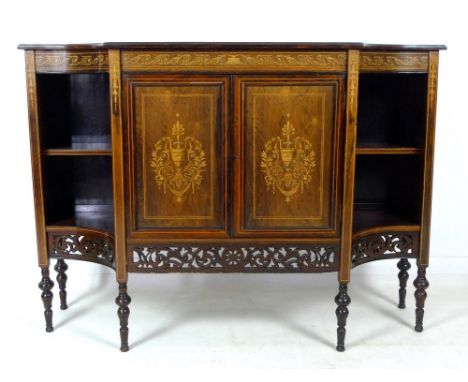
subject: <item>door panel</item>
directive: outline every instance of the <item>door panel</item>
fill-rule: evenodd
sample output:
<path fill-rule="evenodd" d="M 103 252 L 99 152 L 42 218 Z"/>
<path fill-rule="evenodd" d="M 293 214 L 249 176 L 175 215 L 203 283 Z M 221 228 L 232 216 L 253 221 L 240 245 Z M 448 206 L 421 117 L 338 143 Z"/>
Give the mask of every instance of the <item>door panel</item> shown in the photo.
<path fill-rule="evenodd" d="M 241 195 L 236 195 L 236 230 L 238 235 L 272 236 L 292 230 L 302 236 L 338 236 L 336 224 L 337 173 L 341 95 L 341 77 L 284 77 L 268 78 L 260 77 L 237 77 L 236 82 L 236 110 L 239 114 L 236 129 L 236 149 L 239 159 L 236 166 L 236 176 L 241 186 Z"/>
<path fill-rule="evenodd" d="M 130 193 L 132 206 L 131 226 L 133 232 L 150 234 L 181 230 L 186 237 L 191 230 L 198 236 L 203 235 L 203 231 L 217 231 L 221 233 L 226 232 L 226 200 L 225 195 L 226 167 L 225 143 L 228 79 L 224 77 L 183 76 L 129 75 L 125 79 L 128 111 L 131 115 L 129 119 L 131 171 L 134 175 L 129 177 L 132 182 Z"/>

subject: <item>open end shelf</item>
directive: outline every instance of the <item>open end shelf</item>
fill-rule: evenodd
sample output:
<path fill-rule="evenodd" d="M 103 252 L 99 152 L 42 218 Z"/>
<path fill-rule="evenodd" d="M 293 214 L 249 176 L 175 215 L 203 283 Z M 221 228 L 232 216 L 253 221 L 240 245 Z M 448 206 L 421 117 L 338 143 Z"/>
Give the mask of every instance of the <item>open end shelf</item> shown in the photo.
<path fill-rule="evenodd" d="M 425 137 L 427 73 L 365 73 L 360 75 L 359 90 L 357 145 L 360 149 L 366 149 L 360 153 L 371 154 L 378 154 L 377 149 L 388 150 L 387 154 L 410 154 L 417 153 L 415 149 L 423 149 Z"/>
<path fill-rule="evenodd" d="M 113 234 L 114 230 L 114 226 L 113 205 L 76 205 L 72 215 L 49 221 L 48 227 L 55 226 L 70 226 L 96 229 L 108 232 Z"/>
<path fill-rule="evenodd" d="M 112 161 L 110 156 L 67 156 L 61 157 L 49 156 L 44 159 L 43 169 L 44 173 L 44 192 L 46 220 L 46 225 L 73 226 L 79 226 L 85 228 L 95 228 L 113 233 L 113 203 L 112 180 Z"/>
<path fill-rule="evenodd" d="M 419 230 L 419 225 L 417 220 L 413 220 L 406 216 L 397 214 L 392 211 L 388 211 L 382 208 L 375 207 L 374 209 L 364 206 L 355 205 L 353 217 L 353 233 L 355 233 L 369 229 L 382 227 L 382 230 L 385 230 L 385 227 L 396 226 L 404 228 L 405 227 L 410 230 Z"/>
<path fill-rule="evenodd" d="M 412 155 L 359 155 L 356 160 L 355 194 L 354 207 L 353 232 L 370 229 L 374 227 L 397 226 L 419 226 L 421 219 L 421 211 L 423 160 L 422 156 Z"/>
<path fill-rule="evenodd" d="M 93 151 L 110 150 L 111 146 L 110 125 L 109 78 L 108 73 L 85 73 L 51 74 L 39 73 L 37 77 L 39 115 L 41 130 L 42 148 L 47 155 L 57 153 L 49 150 L 60 150 L 66 155 L 65 149 L 74 155 L 73 150 L 88 150 Z"/>

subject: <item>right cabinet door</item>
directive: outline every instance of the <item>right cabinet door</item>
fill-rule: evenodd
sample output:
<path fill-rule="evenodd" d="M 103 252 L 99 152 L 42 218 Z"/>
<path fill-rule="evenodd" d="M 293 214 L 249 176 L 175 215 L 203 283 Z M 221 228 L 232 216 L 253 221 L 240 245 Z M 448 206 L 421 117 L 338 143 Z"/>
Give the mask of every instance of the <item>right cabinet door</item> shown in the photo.
<path fill-rule="evenodd" d="M 342 128 L 343 76 L 260 76 L 239 76 L 235 78 L 235 100 L 234 191 L 234 234 L 238 236 L 276 237 L 287 235 L 287 237 L 339 237 L 338 229 L 340 162 Z"/>

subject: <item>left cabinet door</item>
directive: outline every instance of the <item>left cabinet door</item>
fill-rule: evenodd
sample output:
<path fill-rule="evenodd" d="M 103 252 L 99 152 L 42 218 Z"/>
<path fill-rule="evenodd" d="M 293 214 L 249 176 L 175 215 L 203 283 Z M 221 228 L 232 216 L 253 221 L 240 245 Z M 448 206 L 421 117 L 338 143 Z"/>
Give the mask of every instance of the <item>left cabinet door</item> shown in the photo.
<path fill-rule="evenodd" d="M 229 77 L 220 76 L 138 74 L 123 74 L 125 112 L 124 117 L 127 125 L 126 148 L 127 169 L 126 178 L 129 207 L 129 221 L 130 238 L 177 237 L 183 238 L 227 236 L 226 189 L 227 146 L 226 133 L 228 110 Z"/>

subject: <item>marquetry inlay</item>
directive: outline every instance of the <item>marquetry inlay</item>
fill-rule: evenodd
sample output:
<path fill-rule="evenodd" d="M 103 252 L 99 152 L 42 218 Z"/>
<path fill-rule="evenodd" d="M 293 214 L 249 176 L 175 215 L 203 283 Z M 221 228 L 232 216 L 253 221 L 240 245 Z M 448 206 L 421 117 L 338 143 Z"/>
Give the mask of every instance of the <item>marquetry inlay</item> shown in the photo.
<path fill-rule="evenodd" d="M 359 76 L 360 55 L 355 53 L 350 53 L 348 60 L 348 88 L 349 86 L 348 95 L 348 116 L 350 119 L 347 124 L 355 124 L 357 117 L 357 103 L 358 99 L 357 96 Z"/>
<path fill-rule="evenodd" d="M 429 76 L 428 83 L 429 103 L 431 104 L 435 103 L 436 94 L 437 88 L 437 82 L 438 60 L 438 54 L 436 53 L 431 52 L 430 55 L 431 55 L 431 59 L 429 69 Z"/>
<path fill-rule="evenodd" d="M 221 223 L 222 178 L 220 165 L 223 157 L 219 143 L 223 133 L 220 118 L 221 82 L 213 82 L 203 81 L 198 77 L 175 79 L 171 81 L 161 81 L 156 74 L 144 78 L 134 75 L 139 79 L 132 83 L 131 98 L 133 118 L 132 122 L 134 166 L 135 173 L 133 187 L 135 207 L 135 230 L 157 230 L 175 227 L 205 227 L 209 225 L 219 227 Z"/>
<path fill-rule="evenodd" d="M 26 60 L 26 65 L 27 87 L 28 98 L 29 104 L 31 108 L 34 107 L 35 103 L 36 87 L 36 80 L 35 75 L 36 77 L 35 69 L 34 60 L 35 59 L 31 58 Z"/>
<path fill-rule="evenodd" d="M 233 69 L 242 71 L 255 69 L 268 70 L 304 70 L 330 72 L 345 71 L 346 65 L 346 54 L 341 52 L 311 52 L 307 53 L 289 52 L 261 52 L 174 52 L 162 53 L 158 52 L 124 51 L 122 55 L 122 67 L 123 71 L 138 70 L 163 70 L 167 71 L 190 70 L 220 70 Z"/>
<path fill-rule="evenodd" d="M 296 232 L 303 231 L 305 238 L 315 234 L 314 230 L 321 230 L 330 232 L 335 229 L 333 205 L 334 191 L 336 136 L 337 120 L 335 116 L 337 104 L 338 84 L 334 76 L 314 76 L 299 78 L 266 78 L 259 75 L 238 79 L 238 86 L 243 114 L 239 117 L 240 131 L 237 143 L 242 148 L 241 166 L 239 177 L 242 181 L 242 197 L 236 201 L 239 209 L 243 215 L 239 218 L 242 224 L 238 229 L 242 235 L 253 236 L 268 231 L 275 235 L 292 227 Z"/>
<path fill-rule="evenodd" d="M 119 111 L 120 97 L 120 74 L 118 64 L 115 60 L 110 67 L 111 80 L 112 86 L 111 84 L 112 102 L 112 108 L 114 115 L 118 115 Z"/>
<path fill-rule="evenodd" d="M 285 201 L 290 202 L 292 196 L 299 191 L 303 193 L 305 188 L 308 186 L 312 178 L 311 174 L 314 170 L 316 166 L 315 153 L 309 140 L 303 137 L 295 136 L 295 129 L 290 120 L 289 112 L 286 117 L 286 121 L 282 128 L 282 136 L 277 136 L 270 139 L 265 143 L 265 147 L 261 154 L 261 158 L 260 167 L 265 176 L 264 178 L 268 189 L 275 193 L 277 189 L 281 194 L 285 196 Z"/>
<path fill-rule="evenodd" d="M 202 174 L 206 167 L 205 153 L 199 140 L 191 136 L 185 136 L 185 131 L 183 126 L 179 120 L 179 114 L 177 113 L 175 122 L 172 127 L 171 136 L 166 136 L 160 139 L 154 144 L 154 148 L 151 159 L 151 167 L 153 170 L 155 183 L 165 192 L 169 191 L 174 195 L 177 202 L 182 202 L 185 194 L 190 190 L 193 194 L 199 187 L 203 179 Z"/>
<path fill-rule="evenodd" d="M 99 51 L 37 51 L 35 55 L 36 67 L 37 72 L 69 72 L 92 71 L 108 71 L 108 56 L 107 52 Z"/>
<path fill-rule="evenodd" d="M 362 52 L 360 58 L 360 70 L 363 72 L 388 71 L 405 71 L 424 72 L 428 70 L 428 54 L 424 52 Z"/>

